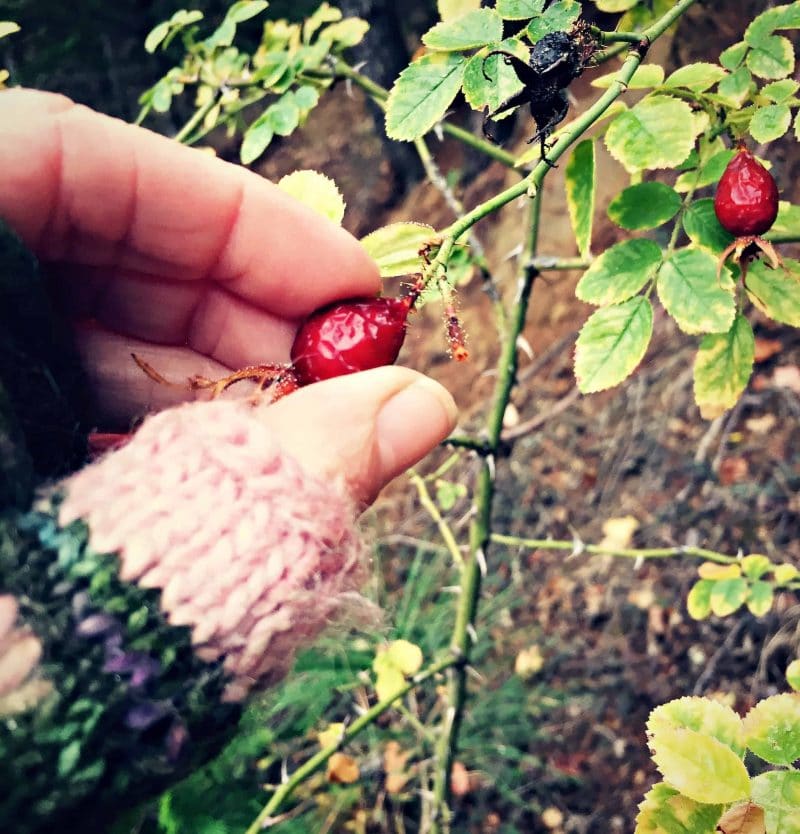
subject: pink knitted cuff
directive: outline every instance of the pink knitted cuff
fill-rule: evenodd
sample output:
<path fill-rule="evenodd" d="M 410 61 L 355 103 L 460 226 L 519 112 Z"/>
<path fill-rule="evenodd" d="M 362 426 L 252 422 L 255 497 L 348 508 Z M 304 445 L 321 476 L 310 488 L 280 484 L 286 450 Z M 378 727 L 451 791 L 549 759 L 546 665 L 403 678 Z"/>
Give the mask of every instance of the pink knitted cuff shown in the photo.
<path fill-rule="evenodd" d="M 365 575 L 364 546 L 354 526 L 354 507 L 336 488 L 307 474 L 295 460 L 281 451 L 260 418 L 261 409 L 243 400 L 189 403 L 148 418 L 128 444 L 64 481 L 65 498 L 58 519 L 63 525 L 81 517 L 89 525 L 91 546 L 97 551 L 119 553 L 121 579 L 161 591 L 161 606 L 171 624 L 190 627 L 197 654 L 209 662 L 222 658 L 233 680 L 226 691 L 226 700 L 240 700 L 252 686 L 268 684 L 287 672 L 297 648 L 311 640 L 354 596 Z"/>

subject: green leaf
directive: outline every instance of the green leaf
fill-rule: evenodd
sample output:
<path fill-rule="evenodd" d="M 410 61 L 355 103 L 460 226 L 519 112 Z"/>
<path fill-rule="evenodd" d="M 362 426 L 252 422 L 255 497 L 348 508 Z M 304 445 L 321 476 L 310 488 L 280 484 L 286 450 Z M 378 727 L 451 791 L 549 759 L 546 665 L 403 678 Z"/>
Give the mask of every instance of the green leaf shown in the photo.
<path fill-rule="evenodd" d="M 772 585 L 766 581 L 757 580 L 751 584 L 746 602 L 748 610 L 755 616 L 761 617 L 765 615 L 771 610 L 774 599 L 774 591 Z"/>
<path fill-rule="evenodd" d="M 460 89 L 467 59 L 457 53 L 441 52 L 423 56 L 401 72 L 390 93 L 387 103 L 386 132 L 393 139 L 411 141 L 423 135 L 439 121 Z"/>
<path fill-rule="evenodd" d="M 783 79 L 781 80 L 772 82 L 761 88 L 760 93 L 769 100 L 777 104 L 790 103 L 794 96 L 800 88 L 800 83 L 792 79 Z"/>
<path fill-rule="evenodd" d="M 459 500 L 466 496 L 467 492 L 466 486 L 461 483 L 455 483 L 439 479 L 436 482 L 436 501 L 442 511 L 447 512 L 453 508 Z"/>
<path fill-rule="evenodd" d="M 298 200 L 337 224 L 341 223 L 344 215 L 345 207 L 345 202 L 334 181 L 328 177 L 314 170 L 299 170 L 284 176 L 278 183 L 278 187 Z"/>
<path fill-rule="evenodd" d="M 728 333 L 706 335 L 702 341 L 694 365 L 694 397 L 704 419 L 714 419 L 735 405 L 748 383 L 751 375 L 754 360 L 755 342 L 751 326 L 745 317 L 738 313 Z"/>
<path fill-rule="evenodd" d="M 437 0 L 437 7 L 440 19 L 446 21 L 460 17 L 469 12 L 479 9 L 481 6 L 481 0 Z"/>
<path fill-rule="evenodd" d="M 483 50 L 468 60 L 464 73 L 463 88 L 464 96 L 472 108 L 479 110 L 487 106 L 493 112 L 513 95 L 524 87 L 512 66 L 504 60 L 503 54 L 494 54 L 486 57 L 487 50 Z M 527 63 L 529 50 L 519 39 L 510 38 L 491 47 L 516 55 Z M 511 114 L 514 110 L 507 110 L 492 117 L 500 119 Z"/>
<path fill-rule="evenodd" d="M 743 574 L 748 578 L 757 580 L 771 569 L 772 565 L 771 561 L 767 556 L 759 554 L 750 554 L 743 557 L 741 561 L 741 566 Z"/>
<path fill-rule="evenodd" d="M 280 136 L 288 136 L 296 129 L 299 123 L 300 111 L 292 93 L 286 93 L 266 110 L 274 133 Z"/>
<path fill-rule="evenodd" d="M 744 719 L 744 727 L 746 744 L 756 755 L 772 764 L 781 765 L 790 765 L 800 757 L 800 694 L 784 693 L 767 698 L 756 704 L 747 714 Z"/>
<path fill-rule="evenodd" d="M 299 109 L 305 114 L 316 106 L 319 101 L 319 91 L 314 87 L 310 85 L 303 85 L 295 89 L 293 93 L 294 100 Z"/>
<path fill-rule="evenodd" d="M 674 189 L 660 182 L 643 182 L 628 187 L 615 197 L 608 206 L 608 215 L 611 220 L 623 228 L 630 230 L 642 230 L 656 228 L 674 217 L 681 205 L 681 199 Z"/>
<path fill-rule="evenodd" d="M 761 774 L 752 780 L 752 800 L 764 810 L 766 834 L 800 834 L 800 771 L 772 771 Z"/>
<path fill-rule="evenodd" d="M 267 8 L 269 4 L 266 0 L 241 0 L 232 5 L 228 10 L 226 14 L 226 18 L 238 24 L 255 17 Z"/>
<path fill-rule="evenodd" d="M 531 42 L 535 43 L 549 33 L 560 31 L 568 31 L 580 16 L 582 11 L 580 3 L 575 0 L 556 0 L 547 7 L 544 13 L 532 20 L 526 31 Z"/>
<path fill-rule="evenodd" d="M 654 276 L 661 261 L 662 253 L 660 247 L 652 241 L 639 238 L 628 240 L 612 246 L 596 258 L 580 279 L 575 291 L 577 298 L 588 303 L 604 306 L 627 300 L 637 293 Z"/>
<path fill-rule="evenodd" d="M 713 834 L 722 812 L 722 806 L 698 803 L 682 795 L 678 791 L 664 783 L 658 783 L 647 793 L 639 807 L 634 834 Z"/>
<path fill-rule="evenodd" d="M 323 2 L 311 15 L 306 18 L 302 26 L 302 38 L 304 43 L 309 43 L 316 32 L 323 26 L 327 24 L 337 22 L 342 19 L 342 13 L 340 9 L 330 6 L 328 2 Z"/>
<path fill-rule="evenodd" d="M 687 610 L 690 616 L 696 620 L 702 620 L 707 618 L 711 612 L 711 606 L 710 599 L 711 591 L 714 585 L 714 580 L 706 579 L 700 579 L 694 585 L 687 596 Z"/>
<path fill-rule="evenodd" d="M 737 69 L 744 59 L 749 48 L 748 44 L 743 40 L 725 49 L 720 55 L 719 59 L 721 66 L 730 71 Z"/>
<path fill-rule="evenodd" d="M 450 21 L 441 22 L 435 25 L 422 36 L 423 43 L 430 49 L 447 51 L 472 49 L 502 39 L 503 33 L 503 23 L 501 17 L 495 9 L 484 8 L 474 11 Z"/>
<path fill-rule="evenodd" d="M 627 85 L 627 89 L 648 89 L 659 86 L 663 83 L 665 74 L 663 67 L 659 64 L 640 64 L 635 71 Z M 612 72 L 598 77 L 592 80 L 591 85 L 598 88 L 605 89 L 609 87 L 617 78 L 618 72 Z"/>
<path fill-rule="evenodd" d="M 692 800 L 706 804 L 725 804 L 746 798 L 750 795 L 750 780 L 743 762 L 732 749 L 711 736 L 690 729 L 670 728 L 652 735 L 649 740 L 654 762 L 667 782 Z"/>
<path fill-rule="evenodd" d="M 757 45 L 753 45 L 746 58 L 746 65 L 755 76 L 766 79 L 779 79 L 787 77 L 794 71 L 795 61 L 794 52 L 791 42 L 785 36 L 771 36 L 760 41 Z"/>
<path fill-rule="evenodd" d="M 504 19 L 511 20 L 521 20 L 531 18 L 542 13 L 545 4 L 545 0 L 497 0 L 496 8 L 498 12 Z"/>
<path fill-rule="evenodd" d="M 575 369 L 579 390 L 583 393 L 589 393 L 613 387 L 630 375 L 643 358 L 652 335 L 653 313 L 649 300 L 640 295 L 621 304 L 604 307 L 596 311 L 585 323 L 578 337 L 575 354 Z"/>
<path fill-rule="evenodd" d="M 783 136 L 789 129 L 791 122 L 791 113 L 789 107 L 784 104 L 775 104 L 758 108 L 749 124 L 749 131 L 754 140 L 760 143 L 770 142 Z"/>
<path fill-rule="evenodd" d="M 322 29 L 319 36 L 321 42 L 327 40 L 333 42 L 337 51 L 353 47 L 361 42 L 371 26 L 366 20 L 358 17 L 349 17 L 339 22 L 334 23 Z"/>
<path fill-rule="evenodd" d="M 780 201 L 778 215 L 770 230 L 763 236 L 767 239 L 777 236 L 791 236 L 800 235 L 800 207 L 792 204 L 786 201 Z"/>
<path fill-rule="evenodd" d="M 658 295 L 664 307 L 676 322 L 683 332 L 690 334 L 705 333 L 725 333 L 730 329 L 736 310 L 733 283 L 727 271 L 723 270 L 721 277 L 717 279 L 717 262 L 711 254 L 701 249 L 685 248 L 677 251 L 661 265 L 657 283 Z"/>
<path fill-rule="evenodd" d="M 800 28 L 800 3 L 796 2 L 777 6 L 763 12 L 753 19 L 745 31 L 744 40 L 751 45 L 756 45 L 762 42 L 772 34 L 776 29 L 795 28 Z"/>
<path fill-rule="evenodd" d="M 653 709 L 648 720 L 647 729 L 650 735 L 677 729 L 688 729 L 712 738 L 729 748 L 740 758 L 745 754 L 744 732 L 741 718 L 731 707 L 709 698 L 690 696 L 673 700 Z"/>
<path fill-rule="evenodd" d="M 59 754 L 57 767 L 59 776 L 66 776 L 72 772 L 77 765 L 81 755 L 81 744 L 80 740 L 76 739 L 65 746 Z"/>
<path fill-rule="evenodd" d="M 166 37 L 169 33 L 171 26 L 169 21 L 165 21 L 156 25 L 148 34 L 144 43 L 144 47 L 147 52 L 152 54 Z M 0 23 L 0 37 L 3 37 L 2 23 Z"/>
<path fill-rule="evenodd" d="M 672 73 L 665 81 L 666 87 L 683 87 L 696 92 L 704 92 L 729 74 L 719 65 L 706 62 L 698 62 L 683 66 Z"/>
<path fill-rule="evenodd" d="M 254 121 L 245 132 L 240 150 L 240 159 L 243 165 L 247 165 L 259 158 L 274 137 L 274 130 L 272 126 L 269 108 Z"/>
<path fill-rule="evenodd" d="M 683 214 L 682 222 L 687 235 L 694 244 L 715 254 L 719 254 L 733 242 L 733 236 L 723 228 L 716 217 L 713 198 L 703 198 L 703 199 L 692 202 Z"/>
<path fill-rule="evenodd" d="M 787 666 L 786 675 L 787 682 L 792 689 L 796 691 L 800 690 L 800 659 L 795 659 Z"/>
<path fill-rule="evenodd" d="M 774 566 L 773 573 L 776 584 L 779 586 L 785 585 L 797 578 L 800 572 L 793 564 L 786 563 Z"/>
<path fill-rule="evenodd" d="M 595 144 L 593 139 L 586 139 L 576 145 L 567 163 L 565 170 L 565 182 L 568 210 L 573 231 L 579 251 L 582 257 L 590 256 L 596 185 L 595 158 Z"/>
<path fill-rule="evenodd" d="M 718 87 L 718 97 L 721 102 L 734 109 L 741 107 L 755 88 L 750 70 L 745 66 L 741 66 L 721 81 Z"/>
<path fill-rule="evenodd" d="M 595 4 L 598 10 L 609 13 L 614 13 L 627 11 L 637 5 L 640 0 L 595 0 Z"/>
<path fill-rule="evenodd" d="M 361 244 L 378 265 L 381 277 L 391 277 L 419 272 L 424 264 L 420 252 L 426 245 L 439 243 L 434 228 L 424 224 L 411 222 L 399 222 L 377 229 L 360 240 Z"/>
<path fill-rule="evenodd" d="M 783 258 L 783 267 L 772 269 L 762 261 L 757 261 L 749 266 L 745 287 L 748 295 L 754 305 L 773 320 L 796 327 L 800 327 L 800 262 L 789 258 Z"/>
<path fill-rule="evenodd" d="M 675 167 L 686 158 L 694 145 L 695 135 L 690 106 L 672 97 L 659 95 L 646 97 L 632 108 L 618 115 L 608 128 L 605 139 L 609 151 L 631 174 L 646 169 Z"/>
<path fill-rule="evenodd" d="M 709 185 L 718 181 L 734 154 L 734 150 L 725 150 L 713 155 L 707 162 L 696 169 L 684 172 L 676 179 L 675 190 L 682 193 Z"/>
<path fill-rule="evenodd" d="M 738 578 L 721 579 L 716 581 L 712 589 L 710 598 L 712 613 L 720 617 L 725 617 L 735 612 L 745 603 L 748 593 L 747 581 L 740 577 Z"/>

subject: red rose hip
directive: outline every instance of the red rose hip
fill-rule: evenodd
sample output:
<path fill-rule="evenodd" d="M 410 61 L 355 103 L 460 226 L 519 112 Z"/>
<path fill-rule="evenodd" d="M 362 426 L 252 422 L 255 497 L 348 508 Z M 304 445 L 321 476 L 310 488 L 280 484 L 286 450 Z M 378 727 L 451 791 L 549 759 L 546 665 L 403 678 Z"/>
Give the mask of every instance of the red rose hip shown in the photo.
<path fill-rule="evenodd" d="M 773 224 L 778 212 L 778 191 L 775 181 L 769 171 L 745 148 L 741 145 L 726 168 L 719 182 L 714 202 L 715 212 L 720 223 L 726 230 L 737 238 L 758 236 L 766 232 Z"/>
<path fill-rule="evenodd" d="M 299 384 L 303 385 L 372 368 L 394 364 L 405 338 L 408 313 L 412 302 L 410 297 L 400 299 L 381 297 L 338 302 L 315 312 L 302 324 L 295 338 L 291 351 L 292 364 Z"/>

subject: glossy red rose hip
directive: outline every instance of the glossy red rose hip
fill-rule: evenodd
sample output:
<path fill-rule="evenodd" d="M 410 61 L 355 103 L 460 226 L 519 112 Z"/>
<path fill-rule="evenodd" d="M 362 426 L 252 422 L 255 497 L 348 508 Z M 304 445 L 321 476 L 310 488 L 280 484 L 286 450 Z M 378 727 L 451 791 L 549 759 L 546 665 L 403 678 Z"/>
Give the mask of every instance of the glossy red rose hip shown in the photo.
<path fill-rule="evenodd" d="M 312 314 L 299 329 L 292 346 L 291 357 L 295 374 L 300 386 L 327 379 L 394 363 L 404 341 L 408 314 L 411 304 L 411 298 L 382 298 L 356 299 L 335 303 Z"/>
<path fill-rule="evenodd" d="M 725 170 L 719 182 L 714 203 L 716 215 L 720 223 L 726 230 L 737 238 L 757 236 L 766 232 L 773 224 L 777 215 L 779 198 L 776 183 L 769 171 L 746 149 L 741 147 L 737 151 Z"/>

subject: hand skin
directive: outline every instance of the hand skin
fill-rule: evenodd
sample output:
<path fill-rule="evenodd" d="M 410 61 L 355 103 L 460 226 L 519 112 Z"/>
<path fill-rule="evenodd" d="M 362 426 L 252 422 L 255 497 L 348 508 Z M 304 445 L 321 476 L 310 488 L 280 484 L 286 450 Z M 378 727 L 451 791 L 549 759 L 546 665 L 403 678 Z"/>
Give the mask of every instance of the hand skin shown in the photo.
<path fill-rule="evenodd" d="M 144 375 L 129 356 L 135 351 L 166 377 L 179 381 L 195 374 L 217 378 L 236 368 L 267 362 L 286 362 L 298 323 L 313 310 L 335 299 L 378 294 L 381 284 L 376 267 L 353 237 L 253 173 L 145 130 L 99 114 L 55 94 L 13 89 L 0 93 L 0 214 L 44 263 L 60 308 L 75 324 L 76 338 L 97 404 L 100 428 L 122 426 L 138 415 L 196 396 L 188 391 L 157 384 Z M 321 477 L 345 481 L 356 503 L 369 503 L 387 482 L 423 457 L 452 430 L 457 415 L 452 398 L 441 386 L 413 370 L 392 366 L 322 382 L 302 389 L 263 410 L 283 447 Z"/>

